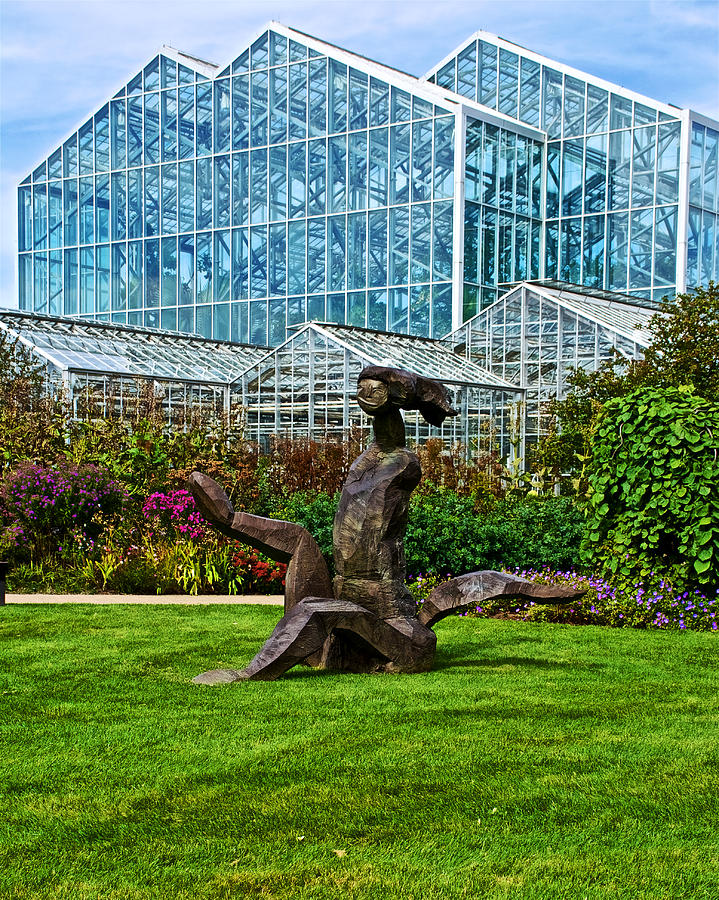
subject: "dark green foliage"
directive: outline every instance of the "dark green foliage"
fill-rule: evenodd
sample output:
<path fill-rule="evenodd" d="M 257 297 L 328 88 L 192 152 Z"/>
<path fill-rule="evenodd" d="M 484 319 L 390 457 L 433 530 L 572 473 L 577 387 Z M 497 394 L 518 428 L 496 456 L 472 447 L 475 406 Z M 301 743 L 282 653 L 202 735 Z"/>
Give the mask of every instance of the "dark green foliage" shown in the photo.
<path fill-rule="evenodd" d="M 409 577 L 415 577 L 421 573 L 449 574 L 456 575 L 483 569 L 520 566 L 564 568 L 578 563 L 582 526 L 582 515 L 568 498 L 537 499 L 533 498 L 499 501 L 492 511 L 486 514 L 476 513 L 471 498 L 461 498 L 449 491 L 432 497 L 416 497 L 411 501 L 406 546 Z"/>
<path fill-rule="evenodd" d="M 300 491 L 288 496 L 284 496 L 276 500 L 271 512 L 273 518 L 282 519 L 296 523 L 307 529 L 315 539 L 333 574 L 333 541 L 332 537 L 333 523 L 339 499 L 339 494 L 333 497 L 321 492 Z"/>
<path fill-rule="evenodd" d="M 704 586 L 717 584 L 719 574 L 719 406 L 701 398 L 690 388 L 644 388 L 606 404 L 595 435 L 590 478 L 591 491 L 588 522 L 583 549 L 586 562 L 599 566 L 608 577 L 649 579 L 654 572 L 663 574 L 677 585 Z"/>

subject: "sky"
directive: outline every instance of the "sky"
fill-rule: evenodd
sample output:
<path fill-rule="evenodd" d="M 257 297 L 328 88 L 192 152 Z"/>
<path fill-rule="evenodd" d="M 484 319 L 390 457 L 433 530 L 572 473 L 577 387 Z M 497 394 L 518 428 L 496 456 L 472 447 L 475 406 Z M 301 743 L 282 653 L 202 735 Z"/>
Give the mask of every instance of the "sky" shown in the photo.
<path fill-rule="evenodd" d="M 445 0 L 265 0 L 259 3 L 242 0 L 141 0 L 0 0 L 0 306 L 16 306 L 16 184 L 108 99 L 166 43 L 223 67 L 238 55 L 269 20 L 275 20 L 420 77 L 478 29 L 486 30 L 554 59 L 656 99 L 719 119 L 719 0 L 474 0 L 468 3 Z"/>

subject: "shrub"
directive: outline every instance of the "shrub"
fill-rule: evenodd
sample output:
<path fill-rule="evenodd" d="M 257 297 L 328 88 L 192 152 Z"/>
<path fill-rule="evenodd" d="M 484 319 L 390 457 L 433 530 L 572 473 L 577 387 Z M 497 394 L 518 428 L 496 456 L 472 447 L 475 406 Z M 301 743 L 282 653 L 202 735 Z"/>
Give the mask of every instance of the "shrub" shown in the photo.
<path fill-rule="evenodd" d="M 642 388 L 607 404 L 594 437 L 590 476 L 591 496 L 583 551 L 585 559 L 606 577 L 649 582 L 657 573 L 680 588 L 715 587 L 719 579 L 719 460 L 719 406 L 701 398 L 690 388 Z"/>

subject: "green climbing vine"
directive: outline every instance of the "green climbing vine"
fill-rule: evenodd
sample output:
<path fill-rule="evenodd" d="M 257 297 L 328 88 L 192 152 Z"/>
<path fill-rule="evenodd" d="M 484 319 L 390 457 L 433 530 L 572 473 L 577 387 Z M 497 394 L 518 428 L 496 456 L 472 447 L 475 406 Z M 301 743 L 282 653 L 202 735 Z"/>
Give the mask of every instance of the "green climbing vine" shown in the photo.
<path fill-rule="evenodd" d="M 605 404 L 593 439 L 589 481 L 590 491 L 587 526 L 582 549 L 585 560 L 611 577 L 650 579 L 654 576 L 666 577 L 682 589 L 695 586 L 715 587 L 719 582 L 719 405 L 699 397 L 691 387 L 661 388 L 643 387 Z"/>

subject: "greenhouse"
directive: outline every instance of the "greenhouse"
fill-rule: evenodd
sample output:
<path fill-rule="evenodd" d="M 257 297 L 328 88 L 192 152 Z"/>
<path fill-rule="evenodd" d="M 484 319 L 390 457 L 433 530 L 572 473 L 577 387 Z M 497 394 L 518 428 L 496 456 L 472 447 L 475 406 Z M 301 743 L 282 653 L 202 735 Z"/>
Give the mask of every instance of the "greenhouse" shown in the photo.
<path fill-rule="evenodd" d="M 241 372 L 267 352 L 267 348 L 207 340 L 195 336 L 105 323 L 48 317 L 11 310 L 0 310 L 0 333 L 30 349 L 46 367 L 48 389 L 54 392 L 63 391 L 76 417 L 118 415 L 132 417 L 141 403 L 147 406 L 148 401 L 161 408 L 169 423 L 181 424 L 198 415 L 226 418 L 231 416 L 229 385 Z"/>
<path fill-rule="evenodd" d="M 255 363 L 236 380 L 232 387 L 232 403 L 244 408 L 247 436 L 264 444 L 274 435 L 341 438 L 353 426 L 368 430 L 369 422 L 354 400 L 358 376 L 366 365 L 380 365 L 406 369 L 441 381 L 449 390 L 459 416 L 446 419 L 441 428 L 430 428 L 416 411 L 404 413 L 408 437 L 418 443 L 434 435 L 452 443 L 461 441 L 470 452 L 493 451 L 502 456 L 511 456 L 520 438 L 517 417 L 523 392 L 521 386 L 510 383 L 451 350 L 444 342 L 332 324 L 311 323 L 300 327 L 288 340 Z"/>
<path fill-rule="evenodd" d="M 523 439 L 526 446 L 533 444 L 546 429 L 545 415 L 548 401 L 565 397 L 568 377 L 573 368 L 580 367 L 591 371 L 616 354 L 628 360 L 639 359 L 650 340 L 648 324 L 657 309 L 638 303 L 633 297 L 559 283 L 522 283 L 453 332 L 448 338 L 451 348 L 497 377 L 524 389 Z"/>

